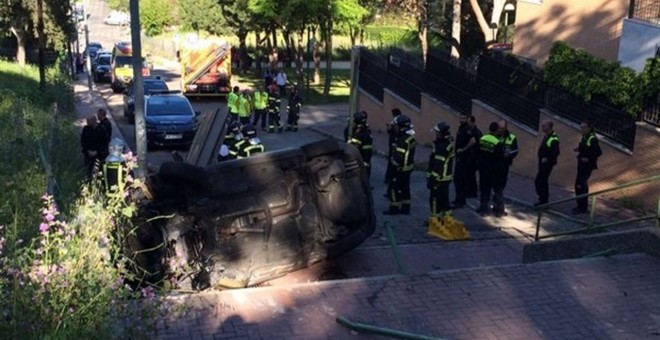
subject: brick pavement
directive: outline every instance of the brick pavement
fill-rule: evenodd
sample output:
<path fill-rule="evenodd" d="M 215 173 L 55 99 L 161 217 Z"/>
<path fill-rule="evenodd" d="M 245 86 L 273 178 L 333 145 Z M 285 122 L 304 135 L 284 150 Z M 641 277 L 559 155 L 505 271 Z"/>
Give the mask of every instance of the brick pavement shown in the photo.
<path fill-rule="evenodd" d="M 451 339 L 656 339 L 660 332 L 660 260 L 645 255 L 635 254 L 613 257 L 439 272 L 406 277 L 395 276 L 293 285 L 286 287 L 267 287 L 207 293 L 175 298 L 190 308 L 185 316 L 161 321 L 168 326 L 160 328 L 159 339 L 347 339 L 372 337 L 353 333 L 335 323 L 336 316 L 343 316 L 355 321 L 403 331 Z"/>

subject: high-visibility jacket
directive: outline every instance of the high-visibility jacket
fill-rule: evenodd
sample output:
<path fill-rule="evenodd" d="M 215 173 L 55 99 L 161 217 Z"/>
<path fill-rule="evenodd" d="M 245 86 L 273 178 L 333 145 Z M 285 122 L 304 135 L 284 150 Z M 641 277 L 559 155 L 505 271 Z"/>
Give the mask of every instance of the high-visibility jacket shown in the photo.
<path fill-rule="evenodd" d="M 501 179 L 505 167 L 504 144 L 499 138 L 489 133 L 481 137 L 479 141 L 479 166 L 481 174 L 482 175 L 488 178 L 494 178 Z"/>
<path fill-rule="evenodd" d="M 427 178 L 435 182 L 442 182 L 451 181 L 453 178 L 453 164 L 455 155 L 453 142 L 449 138 L 445 138 L 435 142 L 432 154 L 430 155 Z"/>
<path fill-rule="evenodd" d="M 254 142 L 251 140 L 244 140 L 239 141 L 236 145 L 236 149 L 238 150 L 237 159 L 247 158 L 257 153 L 263 153 L 265 150 L 265 146 L 259 142 Z"/>
<path fill-rule="evenodd" d="M 517 137 L 512 133 L 507 131 L 505 135 L 500 138 L 500 141 L 504 144 L 505 152 L 506 163 L 511 166 L 513 160 L 517 155 L 519 150 L 518 149 Z"/>
<path fill-rule="evenodd" d="M 103 164 L 102 172 L 103 170 L 103 180 L 107 197 L 108 196 L 119 195 L 123 195 L 124 175 L 124 165 L 119 162 L 107 162 Z"/>
<path fill-rule="evenodd" d="M 256 91 L 254 94 L 254 108 L 258 110 L 266 109 L 268 105 L 268 101 L 269 97 L 267 92 L 263 91 Z"/>
<path fill-rule="evenodd" d="M 227 99 L 228 106 L 231 113 L 237 114 L 238 110 L 237 103 L 237 101 L 239 97 L 236 93 L 232 92 L 228 94 Z"/>
<path fill-rule="evenodd" d="M 549 134 L 545 136 L 538 150 L 537 155 L 540 162 L 542 158 L 547 158 L 549 164 L 554 166 L 557 162 L 557 159 L 560 153 L 559 142 L 559 138 L 554 131 Z"/>
<path fill-rule="evenodd" d="M 398 172 L 399 171 L 408 172 L 414 170 L 414 159 L 416 143 L 416 139 L 414 133 L 411 129 L 410 132 L 401 133 L 396 136 L 392 145 L 392 155 L 390 159 L 390 162 Z"/>
<path fill-rule="evenodd" d="M 249 97 L 248 97 L 244 95 L 240 95 L 237 100 L 236 102 L 237 112 L 240 117 L 247 117 L 250 115 L 251 111 L 251 103 Z"/>
<path fill-rule="evenodd" d="M 602 154 L 602 149 L 600 148 L 598 138 L 594 132 L 590 132 L 582 136 L 581 140 L 578 146 L 578 161 L 582 163 L 582 158 L 587 158 L 588 160 L 587 165 L 592 167 L 592 169 L 597 169 L 597 160 Z"/>
<path fill-rule="evenodd" d="M 370 129 L 367 127 L 359 127 L 352 137 L 348 140 L 348 144 L 352 144 L 357 148 L 360 153 L 365 164 L 365 166 L 369 167 L 371 163 L 371 159 L 373 154 L 373 140 Z"/>

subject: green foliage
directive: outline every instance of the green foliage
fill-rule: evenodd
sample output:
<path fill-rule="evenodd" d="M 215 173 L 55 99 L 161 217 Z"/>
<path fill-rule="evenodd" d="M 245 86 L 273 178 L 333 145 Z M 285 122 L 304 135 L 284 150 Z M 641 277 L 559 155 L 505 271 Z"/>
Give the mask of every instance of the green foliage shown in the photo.
<path fill-rule="evenodd" d="M 659 96 L 660 94 L 660 57 L 653 58 L 647 59 L 645 66 L 643 70 L 639 75 L 639 89 L 638 93 L 643 99 L 647 99 Z"/>
<path fill-rule="evenodd" d="M 637 76 L 632 69 L 620 66 L 617 62 L 610 62 L 603 59 L 597 58 L 582 50 L 577 50 L 562 42 L 556 42 L 551 49 L 549 58 L 545 65 L 545 79 L 550 85 L 559 86 L 581 97 L 586 101 L 590 101 L 594 98 L 611 103 L 613 105 L 625 110 L 633 115 L 637 115 L 641 109 L 641 104 L 635 92 L 639 90 Z"/>
<path fill-rule="evenodd" d="M 172 9 L 169 4 L 168 0 L 144 0 L 140 2 L 140 19 L 142 28 L 147 36 L 154 36 L 162 33 L 167 25 L 172 22 L 171 13 Z"/>
<path fill-rule="evenodd" d="M 122 11 L 127 12 L 129 11 L 130 0 L 107 0 L 107 3 L 110 8 L 114 10 Z"/>
<path fill-rule="evenodd" d="M 216 0 L 177 0 L 177 10 L 179 21 L 185 31 L 204 31 L 214 35 L 219 35 L 229 33 L 228 27 L 219 5 Z"/>
<path fill-rule="evenodd" d="M 411 46 L 417 44 L 416 32 L 414 30 L 401 27 L 375 26 L 367 26 L 365 29 L 365 35 L 370 39 L 377 41 L 380 46 Z"/>

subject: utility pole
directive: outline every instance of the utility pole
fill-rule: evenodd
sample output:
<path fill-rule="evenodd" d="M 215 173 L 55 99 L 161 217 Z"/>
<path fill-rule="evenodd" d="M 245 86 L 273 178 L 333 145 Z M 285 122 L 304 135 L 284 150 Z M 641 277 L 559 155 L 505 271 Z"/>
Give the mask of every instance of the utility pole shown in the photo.
<path fill-rule="evenodd" d="M 89 91 L 93 90 L 92 76 L 91 63 L 91 59 L 89 55 L 89 33 L 88 20 L 87 5 L 90 1 L 87 1 L 87 4 L 83 4 L 84 27 L 85 39 L 85 47 L 86 45 L 85 51 L 87 52 L 86 61 L 86 65 L 88 80 L 88 85 Z"/>
<path fill-rule="evenodd" d="M 38 45 L 38 53 L 39 75 L 39 87 L 41 91 L 45 91 L 46 82 L 45 75 L 45 58 L 44 54 L 45 42 L 44 28 L 43 11 L 43 0 L 37 0 L 37 23 Z"/>
<path fill-rule="evenodd" d="M 146 126 L 144 112 L 144 90 L 142 72 L 144 64 L 141 48 L 141 37 L 139 7 L 139 0 L 130 0 L 130 18 L 132 54 L 134 101 L 136 148 L 138 163 L 138 168 L 136 174 L 138 178 L 144 179 L 147 173 L 146 164 L 147 145 L 146 134 Z"/>
<path fill-rule="evenodd" d="M 357 100 L 359 88 L 358 82 L 359 82 L 360 54 L 361 46 L 353 46 L 351 56 L 351 79 L 350 86 L 349 109 L 348 136 L 349 140 L 353 134 L 353 119 L 354 115 L 357 110 Z"/>

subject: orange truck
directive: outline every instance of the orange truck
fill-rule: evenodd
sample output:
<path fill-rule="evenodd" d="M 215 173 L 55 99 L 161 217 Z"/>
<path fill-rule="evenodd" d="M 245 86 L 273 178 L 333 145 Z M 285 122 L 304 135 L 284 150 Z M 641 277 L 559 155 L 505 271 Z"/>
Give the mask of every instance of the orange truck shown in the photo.
<path fill-rule="evenodd" d="M 231 46 L 223 40 L 215 39 L 202 39 L 200 40 L 187 42 L 181 46 L 177 52 L 177 56 L 181 67 L 181 88 L 184 95 L 189 96 L 225 96 L 231 91 Z"/>

